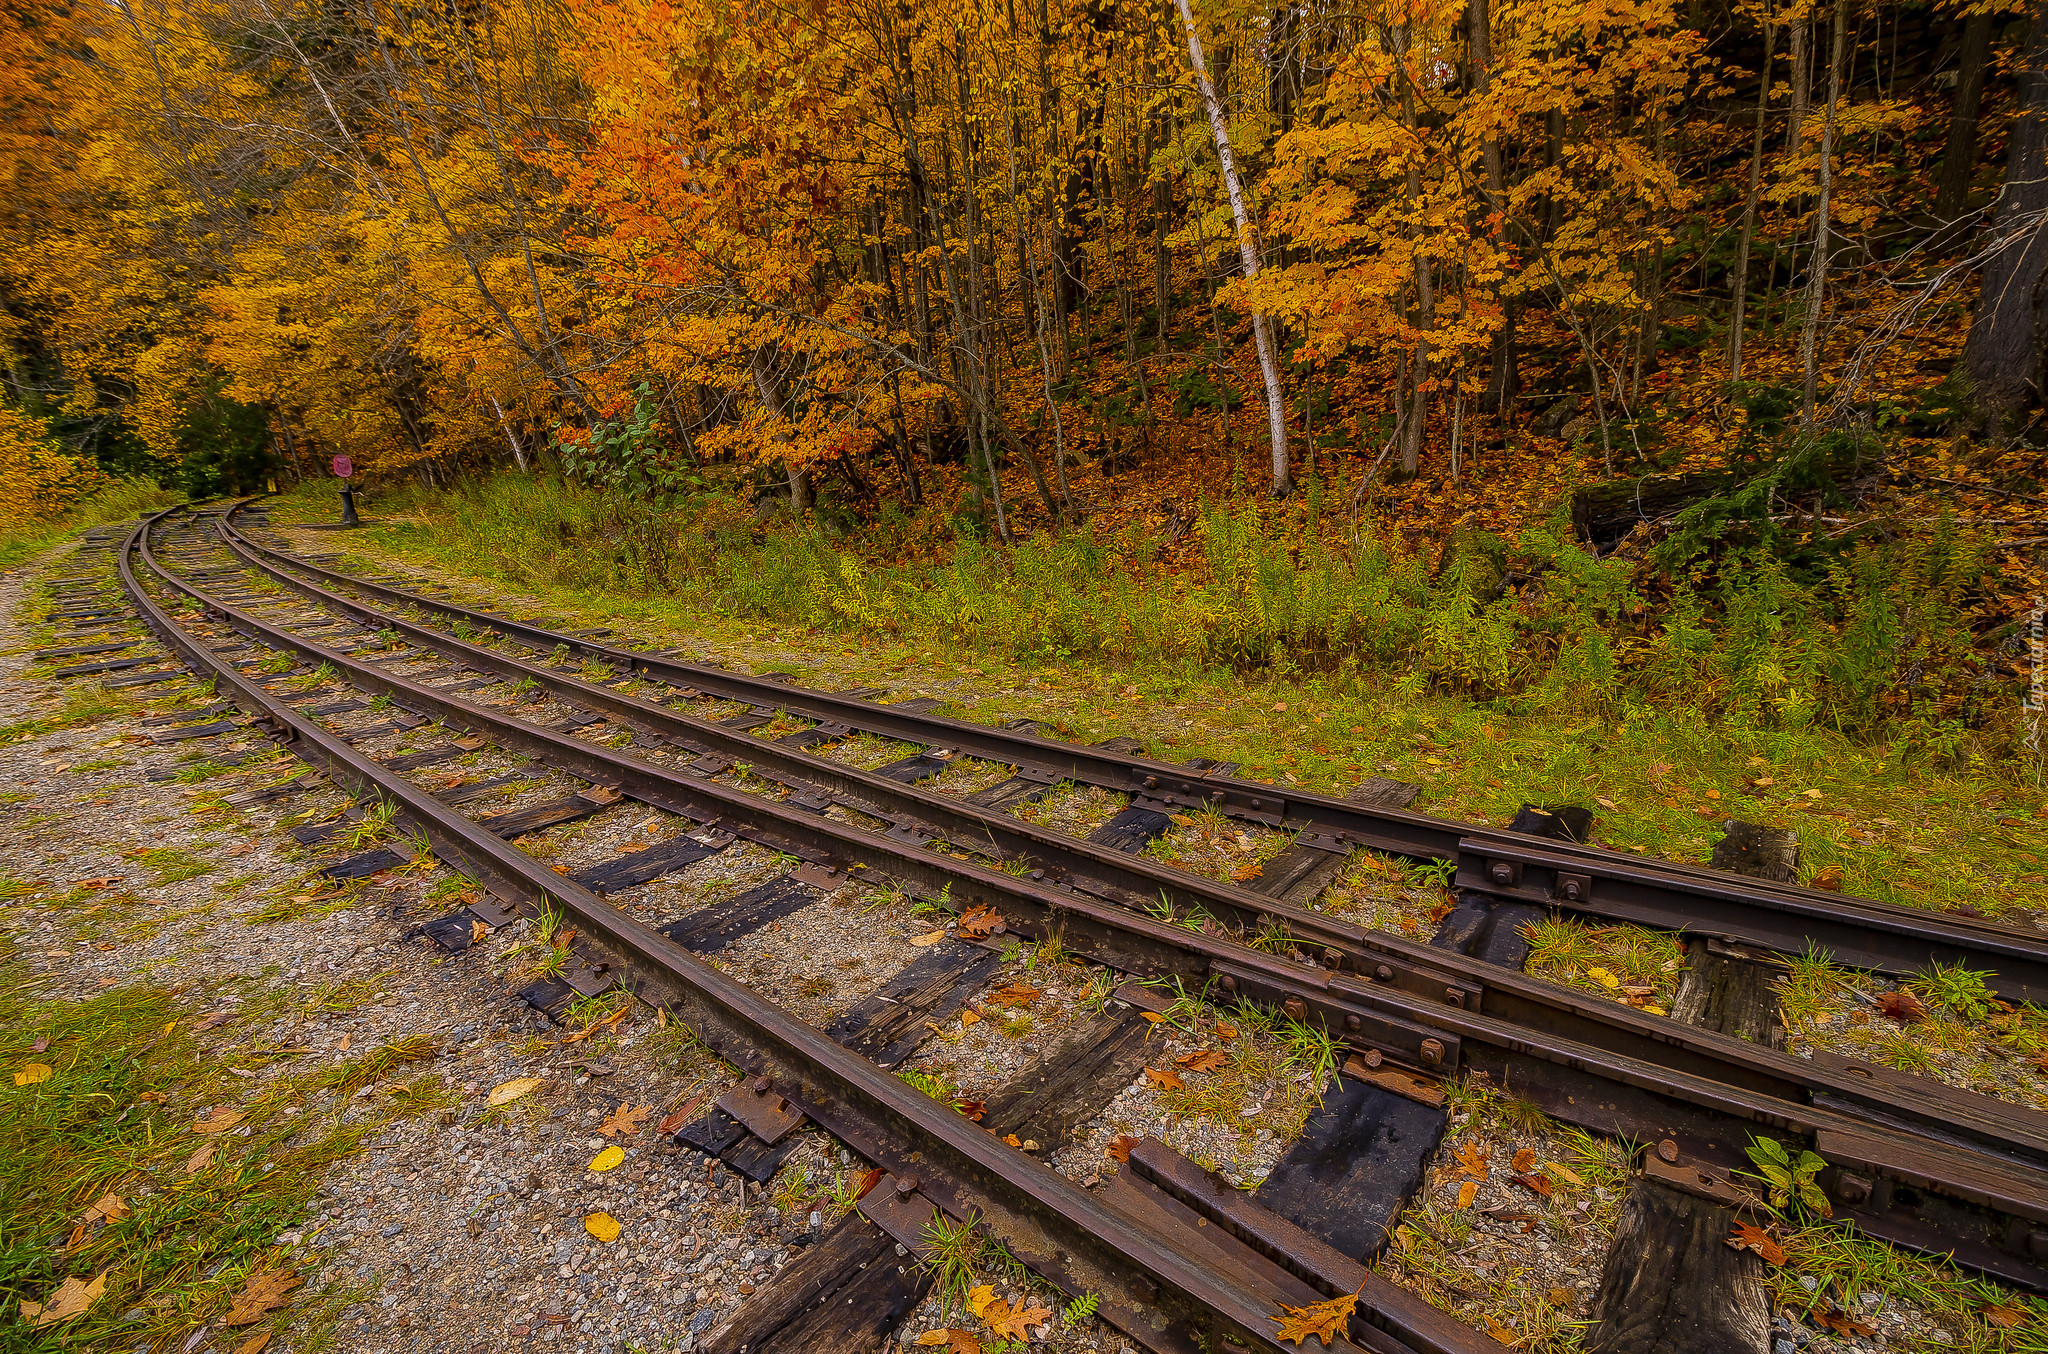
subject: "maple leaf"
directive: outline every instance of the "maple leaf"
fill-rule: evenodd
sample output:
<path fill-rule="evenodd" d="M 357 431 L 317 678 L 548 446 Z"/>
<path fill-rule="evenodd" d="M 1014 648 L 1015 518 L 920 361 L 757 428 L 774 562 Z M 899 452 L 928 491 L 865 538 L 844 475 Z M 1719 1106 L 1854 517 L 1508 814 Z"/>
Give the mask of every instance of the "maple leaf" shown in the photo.
<path fill-rule="evenodd" d="M 1191 1071 L 1203 1073 L 1212 1072 L 1224 1065 L 1225 1057 L 1219 1050 L 1203 1050 L 1182 1056 L 1174 1061 Z"/>
<path fill-rule="evenodd" d="M 261 1319 L 271 1311 L 287 1304 L 290 1293 L 304 1281 L 290 1270 L 271 1270 L 250 1276 L 241 1292 L 233 1298 L 229 1312 L 218 1321 L 223 1326 L 246 1325 Z"/>
<path fill-rule="evenodd" d="M 1162 1089 L 1179 1089 L 1184 1087 L 1184 1083 L 1177 1072 L 1170 1067 L 1161 1070 L 1147 1065 L 1144 1069 L 1145 1079 Z"/>
<path fill-rule="evenodd" d="M 652 1113 L 652 1105 L 646 1105 L 636 1108 L 631 1107 L 630 1101 L 622 1101 L 613 1114 L 598 1127 L 598 1132 L 607 1138 L 620 1134 L 635 1135 L 642 1130 L 642 1120 Z"/>
<path fill-rule="evenodd" d="M 1514 1153 L 1510 1165 L 1515 1172 L 1526 1173 L 1532 1170 L 1535 1164 L 1536 1159 L 1534 1151 L 1525 1147 Z"/>
<path fill-rule="evenodd" d="M 20 1304 L 20 1314 L 37 1328 L 83 1314 L 104 1292 L 109 1271 L 104 1271 L 89 1283 L 74 1277 L 67 1277 L 52 1295 L 48 1303 L 40 1304 L 24 1298 Z"/>
<path fill-rule="evenodd" d="M 1143 1140 L 1129 1135 L 1119 1135 L 1108 1144 L 1106 1151 L 1118 1162 L 1128 1162 L 1131 1150 Z"/>
<path fill-rule="evenodd" d="M 1751 1250 L 1771 1266 L 1783 1265 L 1787 1258 L 1785 1251 L 1767 1232 L 1749 1223 L 1738 1223 L 1726 1240 L 1726 1244 L 1738 1250 Z"/>
<path fill-rule="evenodd" d="M 988 1305 L 980 1314 L 982 1319 L 996 1336 L 1021 1342 L 1030 1340 L 1028 1327 L 1043 1324 L 1052 1314 L 1048 1307 L 1027 1307 L 1023 1298 L 1012 1303 L 996 1302 Z"/>
<path fill-rule="evenodd" d="M 1459 1167 L 1466 1173 L 1482 1181 L 1489 1177 L 1490 1169 L 1489 1160 L 1476 1141 L 1468 1141 L 1457 1148 L 1454 1154 Z"/>
<path fill-rule="evenodd" d="M 1302 1307 L 1280 1304 L 1283 1317 L 1276 1318 L 1279 1329 L 1275 1333 L 1276 1339 L 1302 1345 L 1312 1338 L 1320 1339 L 1326 1347 L 1346 1331 L 1349 1319 L 1355 1313 L 1358 1291 Z"/>

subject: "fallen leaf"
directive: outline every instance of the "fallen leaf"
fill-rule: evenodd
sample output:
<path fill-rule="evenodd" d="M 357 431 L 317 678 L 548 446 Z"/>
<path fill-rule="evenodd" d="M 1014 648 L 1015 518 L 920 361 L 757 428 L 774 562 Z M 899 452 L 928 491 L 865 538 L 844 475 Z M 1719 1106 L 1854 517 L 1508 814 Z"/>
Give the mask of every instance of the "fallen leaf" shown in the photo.
<path fill-rule="evenodd" d="M 250 1276 L 241 1292 L 234 1297 L 228 1312 L 218 1323 L 224 1326 L 246 1325 L 261 1319 L 271 1311 L 286 1305 L 291 1292 L 304 1281 L 289 1270 L 271 1270 Z"/>
<path fill-rule="evenodd" d="M 657 1133 L 663 1136 L 671 1136 L 682 1128 L 706 1098 L 705 1093 L 700 1092 L 685 1104 L 664 1117 L 657 1126 Z"/>
<path fill-rule="evenodd" d="M 1488 1315 L 1484 1320 L 1487 1335 L 1497 1342 L 1512 1348 L 1521 1348 L 1524 1342 L 1512 1329 L 1503 1325 Z"/>
<path fill-rule="evenodd" d="M 1226 1057 L 1218 1050 L 1204 1050 L 1182 1056 L 1175 1060 L 1179 1065 L 1195 1072 L 1204 1073 L 1213 1072 L 1224 1065 Z"/>
<path fill-rule="evenodd" d="M 491 934 L 491 928 L 479 919 L 471 918 L 470 937 L 472 944 L 481 942 Z"/>
<path fill-rule="evenodd" d="M 618 1134 L 635 1135 L 642 1130 L 641 1120 L 652 1113 L 652 1105 L 646 1105 L 636 1108 L 631 1107 L 630 1101 L 625 1101 L 599 1126 L 598 1133 L 609 1138 Z"/>
<path fill-rule="evenodd" d="M 1884 993 L 1878 998 L 1878 1006 L 1883 1014 L 1903 1025 L 1913 1023 L 1925 1017 L 1925 1007 L 1911 992 L 1900 990 Z"/>
<path fill-rule="evenodd" d="M 1549 1289 L 1545 1296 L 1546 1302 L 1553 1307 L 1564 1307 L 1572 1303 L 1575 1297 L 1575 1291 L 1569 1288 L 1560 1286 Z"/>
<path fill-rule="evenodd" d="M 234 1354 L 260 1354 L 268 1345 L 272 1337 L 272 1332 L 265 1331 L 254 1334 L 235 1349 Z"/>
<path fill-rule="evenodd" d="M 1131 1151 L 1142 1139 L 1128 1135 L 1119 1135 L 1108 1144 L 1107 1151 L 1109 1155 L 1119 1162 L 1128 1162 Z"/>
<path fill-rule="evenodd" d="M 1000 933 L 1006 929 L 1005 919 L 991 907 L 980 906 L 961 915 L 958 925 L 959 932 L 963 937 L 980 938 Z"/>
<path fill-rule="evenodd" d="M 1584 1186 L 1584 1180 L 1573 1171 L 1563 1165 L 1552 1162 L 1543 1162 L 1543 1169 L 1550 1174 L 1575 1186 Z"/>
<path fill-rule="evenodd" d="M 1542 1177 L 1523 1174 L 1515 1174 L 1512 1178 L 1517 1183 L 1537 1194 L 1547 1198 L 1554 1192 L 1554 1187 L 1549 1180 Z"/>
<path fill-rule="evenodd" d="M 1216 1026 L 1216 1032 L 1218 1039 L 1227 1042 L 1232 1041 L 1238 1037 L 1238 1031 L 1234 1026 L 1220 1022 Z"/>
<path fill-rule="evenodd" d="M 972 1009 L 963 1009 L 960 1013 L 960 1024 L 964 1027 L 980 1022 L 981 1016 Z"/>
<path fill-rule="evenodd" d="M 518 1077 L 500 1084 L 492 1089 L 487 1098 L 489 1106 L 497 1107 L 505 1105 L 524 1097 L 541 1085 L 541 1079 L 534 1077 Z"/>
<path fill-rule="evenodd" d="M 2012 1305 L 1985 1303 L 1980 1308 L 1980 1313 L 1988 1324 L 2009 1329 L 2025 1324 L 2030 1318 L 2030 1313 L 2024 1309 Z"/>
<path fill-rule="evenodd" d="M 1014 1148 L 1022 1148 L 1022 1141 L 1015 1133 L 1005 1135 L 1003 1141 L 1008 1145 Z"/>
<path fill-rule="evenodd" d="M 14 1082 L 18 1087 L 48 1081 L 53 1073 L 53 1067 L 44 1064 L 32 1063 L 24 1066 L 14 1073 Z"/>
<path fill-rule="evenodd" d="M 218 1011 L 204 1014 L 194 1022 L 193 1027 L 194 1032 L 201 1032 L 215 1028 L 228 1022 L 232 1017 L 232 1013 L 227 1011 Z"/>
<path fill-rule="evenodd" d="M 216 1151 L 216 1143 L 208 1142 L 200 1146 L 187 1161 L 184 1174 L 195 1175 L 209 1165 Z"/>
<path fill-rule="evenodd" d="M 1146 1065 L 1144 1069 L 1145 1079 L 1162 1089 L 1179 1089 L 1184 1087 L 1184 1082 L 1172 1068 L 1158 1069 Z"/>
<path fill-rule="evenodd" d="M 202 1135 L 214 1135 L 225 1131 L 240 1123 L 246 1117 L 243 1111 L 226 1107 L 216 1107 L 208 1111 L 207 1115 L 194 1123 L 193 1130 Z"/>
<path fill-rule="evenodd" d="M 1349 1320 L 1355 1311 L 1358 1294 L 1356 1292 L 1298 1308 L 1281 1302 L 1276 1339 L 1301 1345 L 1316 1337 L 1327 1347 L 1346 1332 Z"/>
<path fill-rule="evenodd" d="M 45 1036 L 40 1036 L 32 1042 L 31 1051 L 37 1053 L 41 1053 L 47 1050 L 49 1046 L 49 1039 Z"/>
<path fill-rule="evenodd" d="M 625 1160 L 624 1150 L 615 1144 L 602 1149 L 588 1164 L 588 1169 L 594 1172 L 604 1172 L 615 1168 Z"/>
<path fill-rule="evenodd" d="M 992 993 L 987 997 L 987 1004 L 1019 1008 L 1029 1006 L 1035 1003 L 1043 991 L 1018 982 L 1014 982 Z"/>
<path fill-rule="evenodd" d="M 864 1172 L 855 1191 L 854 1198 L 856 1202 L 865 1197 L 883 1177 L 885 1173 L 882 1168 L 871 1168 Z"/>
<path fill-rule="evenodd" d="M 1592 967 L 1587 970 L 1587 976 L 1606 988 L 1611 990 L 1619 987 L 1620 981 L 1613 973 L 1602 967 Z"/>
<path fill-rule="evenodd" d="M 1610 811 L 1619 809 L 1616 802 L 1603 796 L 1604 797 L 1596 797 L 1596 801 L 1599 806 Z"/>
<path fill-rule="evenodd" d="M 953 1103 L 953 1108 L 971 1121 L 978 1122 L 984 1115 L 986 1111 L 985 1102 L 978 1100 L 958 1100 Z"/>
<path fill-rule="evenodd" d="M 20 1304 L 20 1314 L 37 1328 L 77 1316 L 85 1312 L 103 1293 L 109 1271 L 104 1271 L 89 1283 L 74 1277 L 67 1277 L 53 1294 L 48 1304 L 39 1304 L 23 1298 Z"/>
<path fill-rule="evenodd" d="M 1781 1246 L 1765 1231 L 1751 1223 L 1738 1223 L 1726 1239 L 1726 1243 L 1734 1249 L 1753 1251 L 1769 1265 L 1775 1266 L 1784 1264 L 1787 1257 Z"/>
<path fill-rule="evenodd" d="M 1458 1148 L 1453 1155 L 1464 1172 L 1482 1181 L 1489 1177 L 1490 1165 L 1487 1157 L 1476 1141 L 1467 1141 Z"/>
<path fill-rule="evenodd" d="M 621 1231 L 620 1223 L 608 1213 L 598 1212 L 585 1217 L 584 1224 L 587 1232 L 602 1243 L 609 1243 L 617 1239 Z"/>
<path fill-rule="evenodd" d="M 1174 824 L 1184 827 L 1193 825 L 1193 820 L 1190 816 L 1182 814 L 1172 814 L 1168 816 Z"/>
<path fill-rule="evenodd" d="M 1825 1328 L 1840 1334 L 1867 1337 L 1873 1336 L 1877 1333 L 1874 1327 L 1854 1319 L 1844 1312 L 1832 1309 L 1826 1312 L 1813 1315 L 1816 1322 Z"/>
<path fill-rule="evenodd" d="M 942 928 L 931 932 L 910 938 L 909 943 L 914 946 L 921 947 L 930 947 L 946 939 L 946 931 Z"/>
<path fill-rule="evenodd" d="M 924 1333 L 915 1343 L 920 1346 L 934 1347 L 943 1345 L 947 1347 L 947 1354 L 983 1354 L 982 1346 L 971 1333 L 953 1328 L 942 1328 Z"/>
<path fill-rule="evenodd" d="M 967 1306 L 977 1319 L 981 1319 L 984 1313 L 990 1306 L 999 1303 L 993 1285 L 981 1284 L 971 1288 L 966 1298 Z"/>
<path fill-rule="evenodd" d="M 1021 1299 L 1013 1303 L 993 1303 L 983 1309 L 981 1317 L 995 1335 L 1008 1340 L 1029 1341 L 1029 1326 L 1043 1324 L 1052 1314 L 1048 1307 L 1026 1307 Z"/>
<path fill-rule="evenodd" d="M 1536 1160 L 1535 1154 L 1532 1149 L 1524 1148 L 1515 1152 L 1511 1160 L 1512 1169 L 1517 1172 L 1526 1173 L 1532 1170 Z"/>
<path fill-rule="evenodd" d="M 1468 1179 L 1461 1184 L 1457 1197 L 1456 1207 L 1461 1210 L 1471 1207 L 1476 1198 L 1479 1187 L 1479 1181 Z"/>
<path fill-rule="evenodd" d="M 1536 1215 L 1524 1211 L 1500 1208 L 1482 1210 L 1482 1215 L 1494 1221 L 1518 1225 L 1522 1233 L 1529 1233 L 1540 1219 Z"/>
<path fill-rule="evenodd" d="M 112 1222 L 118 1220 L 129 1212 L 128 1207 L 118 1194 L 112 1191 L 108 1191 L 86 1209 L 80 1220 L 82 1224 L 89 1225 L 95 1222 Z"/>

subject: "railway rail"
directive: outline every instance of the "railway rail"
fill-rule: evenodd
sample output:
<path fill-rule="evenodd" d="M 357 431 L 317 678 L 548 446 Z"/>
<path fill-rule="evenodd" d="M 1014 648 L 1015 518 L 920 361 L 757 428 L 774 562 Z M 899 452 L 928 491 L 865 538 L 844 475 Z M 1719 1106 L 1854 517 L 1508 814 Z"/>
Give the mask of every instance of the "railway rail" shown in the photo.
<path fill-rule="evenodd" d="M 1049 937 L 1124 976 L 1256 1004 L 1329 1034 L 1353 1054 L 1348 1073 L 1413 1093 L 1460 1075 L 1511 1088 L 1566 1123 L 1661 1144 L 1666 1177 L 1720 1198 L 1751 1134 L 1814 1146 L 1831 1163 L 1822 1183 L 1864 1231 L 2048 1292 L 2048 1116 L 1910 1076 L 1838 1061 L 1823 1065 L 1567 991 L 1475 957 L 1362 930 L 1275 896 L 1193 876 L 1138 855 L 1032 826 L 999 810 L 918 787 L 915 766 L 862 772 L 808 750 L 858 728 L 924 746 L 930 774 L 954 752 L 1010 765 L 1009 795 L 1037 793 L 1062 778 L 1136 790 L 1134 809 L 1204 803 L 1300 831 L 1295 850 L 1339 858 L 1354 846 L 1438 856 L 1445 835 L 1491 898 L 1529 901 L 1519 882 L 1493 880 L 1499 861 L 1599 862 L 1600 887 L 1569 901 L 1614 916 L 1626 870 L 1664 898 L 1731 897 L 1789 927 L 1804 893 L 1581 848 L 1290 792 L 1205 771 L 976 726 L 604 645 L 319 567 L 256 540 L 227 513 L 188 519 L 167 565 L 151 542 L 176 513 L 147 520 L 119 545 L 116 569 L 142 617 L 194 669 L 292 751 L 358 795 L 382 799 L 497 899 L 473 908 L 487 925 L 546 908 L 570 917 L 591 949 L 576 984 L 594 992 L 616 983 L 670 1009 L 750 1077 L 746 1094 L 721 1103 L 744 1132 L 718 1152 L 767 1146 L 807 1115 L 891 1174 L 862 1210 L 901 1243 L 915 1246 L 932 1211 L 981 1220 L 1056 1287 L 1104 1294 L 1103 1316 L 1159 1354 L 1207 1339 L 1223 1348 L 1272 1349 L 1275 1305 L 1359 1292 L 1356 1347 L 1398 1352 L 1489 1347 L 1466 1328 L 1369 1274 L 1358 1261 L 1152 1144 L 1135 1153 L 1126 1192 L 1106 1203 L 610 905 L 595 888 L 557 873 L 387 764 L 370 759 L 268 684 L 239 671 L 150 591 L 156 588 L 242 636 L 448 730 L 472 734 L 599 788 L 689 820 L 693 850 L 744 837 L 798 859 L 795 879 L 827 888 L 851 878 L 882 880 L 953 908 L 987 907 L 1019 936 Z M 563 647 L 668 686 L 680 709 L 490 645 L 494 634 L 556 659 Z M 774 741 L 688 711 L 701 695 L 807 716 L 815 727 Z M 1927 953 L 2036 955 L 2020 933 L 1937 917 Z M 505 683 L 544 693 L 573 712 L 550 727 L 474 698 Z M 1912 912 L 1863 903 L 1885 920 L 1842 957 L 1894 955 Z M 405 645 L 366 656 L 325 633 L 340 624 Z M 289 595 L 322 608 L 296 624 L 262 613 Z M 715 779 L 742 761 L 770 794 Z M 1127 982 L 1113 1006 L 1154 1004 L 1153 990 Z M 425 614 L 474 627 L 476 642 L 422 623 Z M 630 856 L 607 878 L 641 878 Z M 1279 954 L 1245 943 L 1280 933 Z M 593 726 L 631 746 L 593 742 Z M 837 808 L 883 826 L 841 821 Z"/>

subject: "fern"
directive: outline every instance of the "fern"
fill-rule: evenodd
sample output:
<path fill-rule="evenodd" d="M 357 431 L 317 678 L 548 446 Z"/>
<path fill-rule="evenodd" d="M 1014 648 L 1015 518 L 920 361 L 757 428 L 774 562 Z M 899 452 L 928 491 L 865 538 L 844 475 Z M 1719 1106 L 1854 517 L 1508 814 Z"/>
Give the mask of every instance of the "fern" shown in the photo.
<path fill-rule="evenodd" d="M 1100 1295 L 1091 1291 L 1073 1300 L 1064 1308 L 1064 1322 L 1071 1327 L 1093 1317 L 1097 1312 L 1100 1301 Z"/>

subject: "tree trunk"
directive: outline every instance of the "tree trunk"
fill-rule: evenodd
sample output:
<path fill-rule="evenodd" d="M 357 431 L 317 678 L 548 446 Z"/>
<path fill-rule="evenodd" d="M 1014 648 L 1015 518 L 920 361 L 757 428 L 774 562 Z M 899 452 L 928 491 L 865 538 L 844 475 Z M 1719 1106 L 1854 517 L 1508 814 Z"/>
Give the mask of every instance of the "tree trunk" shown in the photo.
<path fill-rule="evenodd" d="M 1245 200 L 1232 152 L 1223 105 L 1209 77 L 1189 0 L 1176 0 L 1187 36 L 1191 63 L 1208 115 L 1233 213 L 1245 278 L 1255 278 L 1260 268 L 1258 249 L 1252 234 Z M 1292 492 L 1284 402 L 1269 321 L 1260 309 L 1251 311 L 1255 340 L 1265 385 L 1271 438 L 1272 494 L 1281 498 Z"/>
<path fill-rule="evenodd" d="M 1803 15 L 1791 28 L 1789 60 L 1791 81 L 1786 150 L 1788 155 L 1797 155 L 1800 143 L 1809 99 L 1810 58 L 1808 50 L 1811 27 L 1811 20 Z"/>
<path fill-rule="evenodd" d="M 1802 337 L 1803 393 L 1802 426 L 1810 430 L 1814 423 L 1818 370 L 1820 321 L 1826 298 L 1826 283 L 1831 246 L 1832 156 L 1840 91 L 1842 58 L 1846 41 L 1848 0 L 1836 0 L 1830 55 L 1828 102 L 1824 117 L 1820 150 L 1819 187 L 1814 251 L 1809 266 L 1809 279 Z"/>
<path fill-rule="evenodd" d="M 506 418 L 502 406 L 494 394 L 487 396 L 513 453 L 515 461 L 521 474 L 528 474 L 528 466 L 522 445 Z"/>
<path fill-rule="evenodd" d="M 2041 397 L 2044 332 L 2040 312 L 2043 275 L 2048 271 L 2048 5 L 2037 5 L 2027 49 L 2016 75 L 2014 108 L 2005 184 L 1993 213 L 1992 232 L 1997 251 L 1984 268 L 1982 288 L 1965 346 L 1963 364 L 1992 437 L 1999 436 L 2010 417 Z"/>
<path fill-rule="evenodd" d="M 1515 342 L 1516 308 L 1512 299 L 1502 296 L 1502 322 L 1492 339 L 1487 385 L 1478 405 L 1481 410 L 1499 415 L 1505 421 L 1519 386 Z M 1490 90 L 1491 42 L 1490 0 L 1471 0 L 1469 15 L 1469 39 L 1474 91 L 1483 102 Z M 1490 229 L 1499 233 L 1505 226 L 1503 165 L 1498 142 L 1490 136 L 1481 142 L 1485 200 L 1489 212 L 1504 219 Z"/>
<path fill-rule="evenodd" d="M 1775 27 L 1767 16 L 1764 23 L 1764 49 L 1757 111 L 1738 249 L 1731 286 L 1731 316 L 1728 341 L 1729 379 L 1733 383 L 1741 379 L 1749 259 L 1753 241 L 1770 92 Z"/>
<path fill-rule="evenodd" d="M 788 419 L 787 398 L 781 375 L 775 365 L 776 345 L 771 343 L 758 346 L 751 355 L 750 367 L 760 398 L 773 419 L 780 424 Z M 812 504 L 808 473 L 792 459 L 786 457 L 785 462 L 793 512 L 799 521 L 806 517 Z M 787 434 L 777 433 L 778 441 Z"/>
<path fill-rule="evenodd" d="M 1979 111 L 1984 87 L 1993 22 L 1993 13 L 1987 8 L 1967 18 L 1958 57 L 1958 80 L 1939 177 L 1935 214 L 1944 220 L 1952 220 L 1964 210 L 1973 176 Z"/>

